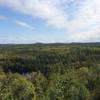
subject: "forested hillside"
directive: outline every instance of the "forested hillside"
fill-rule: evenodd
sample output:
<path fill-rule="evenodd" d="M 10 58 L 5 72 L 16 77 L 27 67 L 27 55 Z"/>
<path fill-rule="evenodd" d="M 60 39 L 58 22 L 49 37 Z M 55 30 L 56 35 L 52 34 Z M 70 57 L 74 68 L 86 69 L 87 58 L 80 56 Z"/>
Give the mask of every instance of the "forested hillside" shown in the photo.
<path fill-rule="evenodd" d="M 58 43 L 52 44 L 46 44 L 36 43 L 38 44 L 23 45 L 25 44 L 19 45 L 0 45 L 0 100 L 100 100 L 100 43 L 88 43 L 80 44 L 82 43 L 62 44 Z"/>

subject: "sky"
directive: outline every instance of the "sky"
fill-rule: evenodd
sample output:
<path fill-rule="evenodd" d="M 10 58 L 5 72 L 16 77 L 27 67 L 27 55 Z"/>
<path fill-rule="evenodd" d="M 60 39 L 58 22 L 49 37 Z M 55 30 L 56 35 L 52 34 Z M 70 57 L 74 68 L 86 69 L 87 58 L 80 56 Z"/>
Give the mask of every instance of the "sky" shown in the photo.
<path fill-rule="evenodd" d="M 35 43 L 39 42 L 46 43 L 52 43 L 59 42 L 63 43 L 78 42 L 100 42 L 100 0 L 0 0 L 0 44 L 13 43 Z"/>

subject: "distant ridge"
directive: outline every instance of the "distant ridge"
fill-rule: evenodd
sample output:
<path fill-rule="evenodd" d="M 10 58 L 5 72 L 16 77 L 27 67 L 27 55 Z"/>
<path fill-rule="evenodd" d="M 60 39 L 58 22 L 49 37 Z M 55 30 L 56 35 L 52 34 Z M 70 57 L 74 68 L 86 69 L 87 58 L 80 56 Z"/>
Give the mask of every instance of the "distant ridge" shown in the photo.
<path fill-rule="evenodd" d="M 57 43 L 59 42 L 55 43 L 43 43 L 37 42 L 37 43 L 23 44 L 10 43 L 6 44 L 0 44 L 0 46 L 7 45 L 13 45 L 11 46 L 16 45 L 30 45 L 41 46 L 43 45 L 46 46 L 48 45 L 51 46 L 49 45 L 54 46 L 67 45 L 85 45 L 96 46 L 100 46 L 100 42 L 85 42 L 83 43 L 79 42 L 65 43 Z"/>

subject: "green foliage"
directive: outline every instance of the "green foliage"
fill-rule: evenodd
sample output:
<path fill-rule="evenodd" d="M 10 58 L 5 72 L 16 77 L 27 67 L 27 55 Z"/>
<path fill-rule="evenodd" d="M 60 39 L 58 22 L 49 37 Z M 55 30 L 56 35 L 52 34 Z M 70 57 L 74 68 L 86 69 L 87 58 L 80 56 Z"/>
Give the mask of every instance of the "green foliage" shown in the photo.
<path fill-rule="evenodd" d="M 89 91 L 85 86 L 84 84 L 80 82 L 77 76 L 77 75 L 74 74 L 76 73 L 70 70 L 69 73 L 64 73 L 66 74 L 60 75 L 60 74 L 52 76 L 55 78 L 51 80 L 53 81 L 53 82 L 50 87 L 48 91 L 49 91 L 49 95 L 51 99 L 49 100 L 67 100 L 65 99 L 70 100 L 87 100 L 89 97 Z"/>
<path fill-rule="evenodd" d="M 18 74 L 8 74 L 5 76 L 6 77 L 2 76 L 0 80 L 0 100 L 32 100 L 32 98 L 34 98 L 33 100 L 35 100 L 35 93 L 34 89 L 35 90 L 34 86 L 31 82 L 27 81 L 28 80 L 24 77 Z M 2 78 L 3 77 L 4 77 L 4 78 Z"/>
<path fill-rule="evenodd" d="M 36 44 L 32 45 L 0 45 L 0 100 L 99 100 L 100 98 L 100 44 L 67 44 L 69 45 L 63 44 L 44 44 L 46 45 L 40 44 Z"/>
<path fill-rule="evenodd" d="M 28 79 L 29 80 L 34 84 L 35 88 L 36 96 L 37 100 L 42 100 L 44 97 L 45 92 L 47 88 L 47 83 L 48 85 L 47 80 L 42 73 L 38 72 L 33 72 L 35 73 L 27 74 L 26 76 Z"/>

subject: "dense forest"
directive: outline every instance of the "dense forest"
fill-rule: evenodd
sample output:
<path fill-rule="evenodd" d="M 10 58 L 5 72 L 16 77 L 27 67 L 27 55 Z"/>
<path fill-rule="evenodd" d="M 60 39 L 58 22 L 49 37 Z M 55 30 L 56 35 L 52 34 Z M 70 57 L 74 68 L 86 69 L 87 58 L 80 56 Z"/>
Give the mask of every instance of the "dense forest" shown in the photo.
<path fill-rule="evenodd" d="M 8 45 L 0 45 L 0 100 L 100 100 L 100 43 L 79 43 L 63 44 L 59 43 L 51 44 L 44 44 L 39 43 L 35 44 L 24 44 L 16 45 L 12 44 Z"/>

